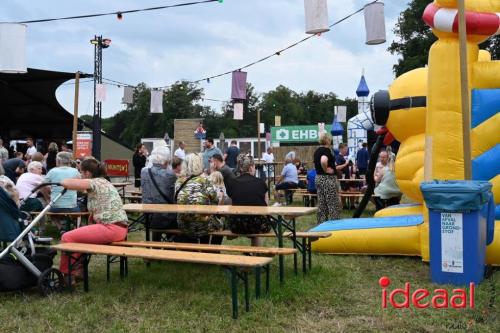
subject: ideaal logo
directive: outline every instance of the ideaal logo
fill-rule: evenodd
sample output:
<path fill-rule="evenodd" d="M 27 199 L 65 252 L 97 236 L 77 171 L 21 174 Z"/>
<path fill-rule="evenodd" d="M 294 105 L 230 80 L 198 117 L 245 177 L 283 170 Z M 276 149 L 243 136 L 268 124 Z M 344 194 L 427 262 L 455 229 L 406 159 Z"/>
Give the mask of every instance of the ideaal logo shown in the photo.
<path fill-rule="evenodd" d="M 435 308 L 467 308 L 467 306 L 472 309 L 474 308 L 474 297 L 475 287 L 474 283 L 470 283 L 468 293 L 465 288 L 461 288 L 453 289 L 451 296 L 446 289 L 435 289 L 432 294 L 428 289 L 419 288 L 412 292 L 411 291 L 411 284 L 406 281 L 404 289 L 400 289 L 396 288 L 388 293 L 387 287 L 389 287 L 391 280 L 387 277 L 384 276 L 379 279 L 379 284 L 382 288 L 382 308 L 386 309 L 388 303 L 394 308 L 410 308 L 410 303 L 416 308 L 426 308 L 430 307 Z M 397 296 L 400 302 L 396 301 Z"/>

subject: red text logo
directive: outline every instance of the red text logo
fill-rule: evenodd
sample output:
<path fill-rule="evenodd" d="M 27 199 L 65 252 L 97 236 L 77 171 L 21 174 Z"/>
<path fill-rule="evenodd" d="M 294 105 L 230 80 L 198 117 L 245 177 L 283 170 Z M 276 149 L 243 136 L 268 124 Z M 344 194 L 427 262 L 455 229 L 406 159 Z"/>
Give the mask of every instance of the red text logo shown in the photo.
<path fill-rule="evenodd" d="M 426 289 L 420 288 L 412 291 L 410 282 L 406 282 L 404 289 L 398 288 L 391 291 L 387 290 L 391 282 L 389 278 L 384 276 L 379 279 L 379 284 L 382 289 L 382 308 L 387 308 L 388 304 L 394 308 L 409 308 L 410 304 L 416 308 L 426 308 L 430 307 L 435 308 L 474 308 L 474 298 L 475 286 L 473 282 L 470 283 L 468 293 L 466 288 L 457 288 L 452 290 L 451 294 L 445 289 L 436 289 L 432 292 Z"/>

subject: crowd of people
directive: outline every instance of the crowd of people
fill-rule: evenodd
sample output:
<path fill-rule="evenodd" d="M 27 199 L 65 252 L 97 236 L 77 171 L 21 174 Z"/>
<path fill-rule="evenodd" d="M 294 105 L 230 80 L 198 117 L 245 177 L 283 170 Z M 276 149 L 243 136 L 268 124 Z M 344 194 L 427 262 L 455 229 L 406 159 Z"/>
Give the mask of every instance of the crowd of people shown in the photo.
<path fill-rule="evenodd" d="M 90 212 L 93 223 L 69 232 L 62 221 L 55 216 L 51 219 L 61 233 L 61 242 L 76 242 L 102 244 L 125 239 L 127 232 L 127 216 L 122 206 L 122 201 L 115 187 L 107 180 L 104 165 L 92 157 L 87 157 L 81 160 L 74 159 L 72 153 L 60 150 L 56 142 L 49 143 L 46 155 L 37 152 L 32 139 L 28 137 L 26 153 L 18 157 L 11 157 L 4 147 L 0 145 L 0 185 L 24 211 L 39 211 L 52 200 L 51 213 L 71 213 L 86 209 Z M 205 138 L 205 152 L 186 154 L 184 142 L 180 142 L 173 156 L 167 146 L 156 147 L 150 154 L 142 143 L 137 146 L 133 157 L 136 185 L 141 187 L 143 203 L 160 203 L 194 205 L 220 205 L 269 206 L 269 189 L 264 179 L 256 174 L 257 166 L 251 154 L 240 152 L 236 141 L 232 141 L 225 153 L 215 146 L 213 138 Z M 318 200 L 317 222 L 340 219 L 342 206 L 357 204 L 354 199 L 340 200 L 340 193 L 362 190 L 363 182 L 349 180 L 365 178 L 368 168 L 369 156 L 366 143 L 359 150 L 354 161 L 348 157 L 348 150 L 346 144 L 340 144 L 336 152 L 332 147 L 332 137 L 326 133 L 320 136 L 319 146 L 314 153 L 312 169 L 308 170 L 293 150 L 284 157 L 285 162 L 281 172 L 277 177 L 275 187 L 275 206 L 281 206 L 280 189 L 285 192 L 285 205 L 293 202 L 293 189 L 302 188 L 317 194 Z M 268 218 L 242 215 L 229 217 L 225 221 L 215 215 L 191 214 L 151 214 L 150 221 L 152 229 L 178 228 L 183 231 L 183 236 L 176 236 L 178 241 L 221 244 L 223 238 L 210 236 L 210 232 L 226 228 L 237 234 L 256 234 L 270 232 L 271 224 Z M 380 153 L 373 177 L 377 185 L 375 189 L 375 202 L 377 209 L 398 203 L 401 195 L 395 181 L 394 170 L 394 154 L 388 149 Z M 275 168 L 273 148 L 269 147 L 263 155 L 264 175 L 273 177 Z M 64 255 L 61 259 L 61 271 L 67 274 L 68 260 Z M 153 233 L 153 240 L 161 240 L 161 234 Z M 54 183 L 34 191 L 42 183 Z M 253 245 L 259 245 L 259 238 L 253 238 Z M 77 279 L 81 271 L 76 270 Z M 60 196 L 64 188 L 66 193 Z"/>
<path fill-rule="evenodd" d="M 46 155 L 37 151 L 31 138 L 26 138 L 27 148 L 25 152 L 10 158 L 4 155 L 6 149 L 0 149 L 2 160 L 0 164 L 0 188 L 8 194 L 12 200 L 13 204 L 22 210 L 33 213 L 39 212 L 50 203 L 50 213 L 73 213 L 83 210 L 88 211 L 90 217 L 88 225 L 69 231 L 62 217 L 51 216 L 51 221 L 59 230 L 62 242 L 73 242 L 99 244 L 107 244 L 114 241 L 120 241 L 126 238 L 128 230 L 126 213 L 123 209 L 121 197 L 116 189 L 106 176 L 105 166 L 90 155 L 80 160 L 75 158 L 67 147 L 62 147 L 61 152 L 56 142 L 49 143 Z M 62 253 L 60 264 L 60 269 L 63 274 L 68 274 L 69 257 Z M 83 273 L 81 266 L 76 265 L 72 273 L 75 281 L 81 278 Z M 39 187 L 43 183 L 51 183 L 51 185 Z M 78 255 L 74 254 L 73 259 L 76 263 Z"/>
<path fill-rule="evenodd" d="M 184 143 L 180 142 L 172 158 L 168 147 L 158 147 L 153 150 L 149 158 L 152 166 L 142 168 L 141 173 L 142 203 L 171 203 L 195 205 L 227 205 L 268 206 L 268 187 L 263 180 L 255 176 L 256 170 L 255 161 L 250 154 L 240 152 L 234 140 L 224 155 L 215 145 L 212 138 L 205 138 L 205 153 L 196 153 L 184 154 Z M 183 231 L 183 236 L 176 236 L 176 241 L 183 241 L 218 244 L 222 243 L 222 237 L 209 236 L 210 232 L 225 228 L 238 233 L 258 233 L 270 231 L 269 221 L 265 217 L 257 218 L 250 216 L 242 216 L 232 217 L 225 221 L 214 215 L 192 214 L 153 214 L 150 221 L 152 229 L 178 228 Z M 161 240 L 161 234 L 153 233 L 153 240 Z M 253 242 L 258 244 L 258 239 Z M 180 164 L 180 170 L 176 170 Z"/>

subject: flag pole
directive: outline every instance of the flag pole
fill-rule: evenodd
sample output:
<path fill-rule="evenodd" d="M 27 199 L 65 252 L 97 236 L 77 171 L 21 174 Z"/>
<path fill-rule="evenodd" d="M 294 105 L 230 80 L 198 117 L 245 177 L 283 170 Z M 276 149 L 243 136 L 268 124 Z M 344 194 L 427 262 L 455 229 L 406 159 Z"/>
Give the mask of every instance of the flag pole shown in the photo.
<path fill-rule="evenodd" d="M 73 124 L 72 141 L 73 158 L 77 159 L 76 158 L 76 143 L 77 139 L 78 123 L 78 117 L 79 95 L 79 87 L 80 73 L 78 70 L 75 75 L 75 86 L 74 105 Z"/>
<path fill-rule="evenodd" d="M 470 129 L 471 124 L 470 119 L 469 92 L 467 58 L 467 33 L 466 28 L 465 5 L 465 0 L 457 0 L 458 8 L 458 25 L 459 35 L 460 67 L 461 89 L 462 126 L 464 170 L 464 179 L 469 181 L 472 177 L 471 170 L 471 152 Z"/>

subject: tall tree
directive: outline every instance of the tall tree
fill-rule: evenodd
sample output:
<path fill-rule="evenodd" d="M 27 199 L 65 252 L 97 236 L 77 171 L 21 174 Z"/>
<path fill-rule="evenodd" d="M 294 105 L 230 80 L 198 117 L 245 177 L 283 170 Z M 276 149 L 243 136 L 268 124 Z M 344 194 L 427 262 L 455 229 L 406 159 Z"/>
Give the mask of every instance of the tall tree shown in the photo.
<path fill-rule="evenodd" d="M 399 39 L 392 42 L 388 50 L 393 54 L 397 54 L 401 56 L 397 63 L 392 67 L 396 77 L 413 69 L 425 66 L 428 61 L 428 55 L 430 47 L 437 40 L 432 32 L 430 27 L 423 22 L 422 15 L 426 6 L 433 0 L 413 0 L 409 3 L 409 7 L 403 11 L 400 15 L 393 31 Z"/>
<path fill-rule="evenodd" d="M 401 56 L 397 63 L 392 67 L 396 77 L 413 69 L 425 66 L 428 61 L 428 56 L 430 47 L 437 39 L 432 32 L 430 27 L 424 23 L 422 16 L 426 6 L 433 0 L 413 0 L 408 4 L 408 8 L 403 11 L 400 15 L 393 31 L 399 39 L 392 42 L 388 49 L 393 54 L 397 54 Z M 500 36 L 496 36 L 488 39 L 480 45 L 480 49 L 486 49 L 492 53 L 492 59 L 500 59 Z"/>

